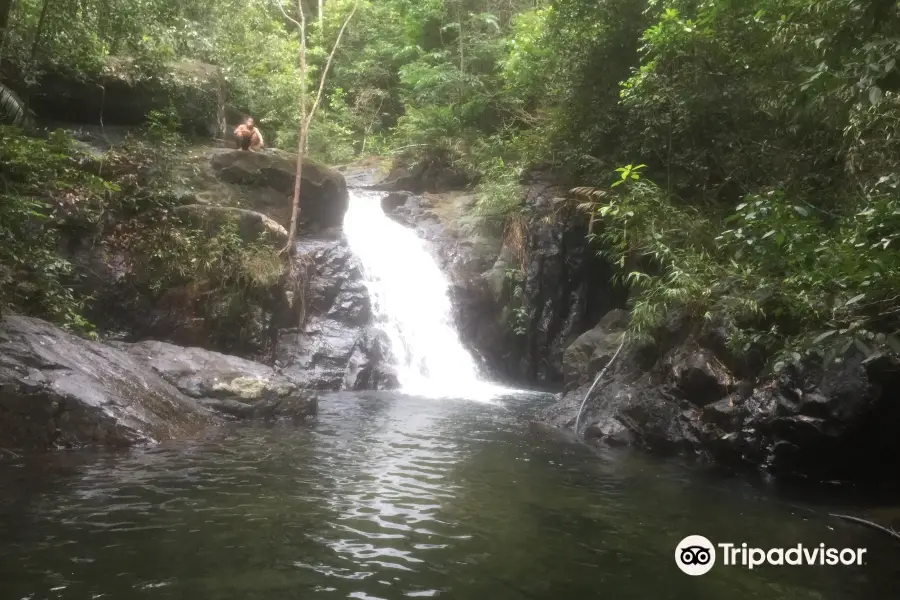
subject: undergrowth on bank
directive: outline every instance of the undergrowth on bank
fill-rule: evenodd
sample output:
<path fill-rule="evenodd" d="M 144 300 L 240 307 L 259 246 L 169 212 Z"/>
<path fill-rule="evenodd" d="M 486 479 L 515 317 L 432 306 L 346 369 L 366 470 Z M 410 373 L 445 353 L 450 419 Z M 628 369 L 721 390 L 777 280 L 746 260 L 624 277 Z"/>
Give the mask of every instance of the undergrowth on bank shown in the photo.
<path fill-rule="evenodd" d="M 121 148 L 98 157 L 82 153 L 72 139 L 59 130 L 44 138 L 31 136 L 18 128 L 2 127 L 0 151 L 2 198 L 0 205 L 0 306 L 4 310 L 45 318 L 73 330 L 90 333 L 94 325 L 83 315 L 94 298 L 78 284 L 84 273 L 72 264 L 79 252 L 124 256 L 125 284 L 137 295 L 157 299 L 174 289 L 190 290 L 205 317 L 223 324 L 239 325 L 254 318 L 248 312 L 253 301 L 265 298 L 280 281 L 283 265 L 276 252 L 277 242 L 263 234 L 254 239 L 243 239 L 235 219 L 209 218 L 199 221 L 175 211 L 182 202 L 172 190 L 173 170 L 185 147 L 168 115 L 153 114 L 144 133 L 128 138 Z"/>
<path fill-rule="evenodd" d="M 725 316 L 733 349 L 738 353 L 758 352 L 773 358 L 771 366 L 800 361 L 815 354 L 828 364 L 854 350 L 870 357 L 882 353 L 900 353 L 898 294 L 900 287 L 900 252 L 896 244 L 900 213 L 900 198 L 891 185 L 845 202 L 843 213 L 825 213 L 778 190 L 748 196 L 734 210 L 705 215 L 670 198 L 662 188 L 642 177 L 634 166 L 620 168 L 619 186 L 602 189 L 586 187 L 573 190 L 581 200 L 578 207 L 589 216 L 593 229 L 590 235 L 599 243 L 605 256 L 620 267 L 621 278 L 634 288 L 631 333 L 638 339 L 648 340 L 675 313 L 688 314 L 699 320 Z"/>

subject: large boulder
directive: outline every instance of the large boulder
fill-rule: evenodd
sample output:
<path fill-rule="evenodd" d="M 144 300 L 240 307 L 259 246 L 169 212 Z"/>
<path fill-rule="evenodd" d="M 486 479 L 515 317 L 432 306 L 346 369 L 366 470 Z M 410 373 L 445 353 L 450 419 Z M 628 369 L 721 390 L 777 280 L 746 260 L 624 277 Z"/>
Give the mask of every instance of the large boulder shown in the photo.
<path fill-rule="evenodd" d="M 264 237 L 282 246 L 287 242 L 288 232 L 284 227 L 264 214 L 254 211 L 235 207 L 223 206 L 214 206 L 199 204 L 187 204 L 175 208 L 176 215 L 182 216 L 188 224 L 212 234 L 217 233 L 225 223 L 235 224 L 243 242 L 255 242 Z"/>
<path fill-rule="evenodd" d="M 294 156 L 277 151 L 247 152 L 205 146 L 190 146 L 176 159 L 176 171 L 170 191 L 184 202 L 166 215 L 170 227 L 206 237 L 218 235 L 226 225 L 234 226 L 242 241 L 256 245 L 265 241 L 273 251 L 268 255 L 254 247 L 248 257 L 259 262 L 258 275 L 240 293 L 201 276 L 187 277 L 160 290 L 146 275 L 146 248 L 138 244 L 137 250 L 117 243 L 113 232 L 111 243 L 79 234 L 64 244 L 80 278 L 79 289 L 93 296 L 86 315 L 99 329 L 124 341 L 154 339 L 241 355 L 255 360 L 270 356 L 278 327 L 300 319 L 291 300 L 292 285 L 285 285 L 276 253 L 286 244 L 294 179 Z M 303 172 L 301 204 L 302 237 L 331 226 L 340 225 L 348 205 L 347 187 L 341 174 L 307 158 Z"/>
<path fill-rule="evenodd" d="M 581 420 L 586 438 L 611 445 L 633 445 L 657 452 L 699 456 L 720 464 L 764 468 L 779 474 L 801 474 L 814 477 L 854 479 L 866 476 L 880 477 L 900 466 L 900 441 L 895 434 L 900 426 L 900 361 L 879 355 L 871 358 L 851 354 L 825 367 L 812 361 L 751 379 L 737 377 L 738 370 L 726 365 L 731 359 L 709 332 L 710 323 L 698 325 L 673 317 L 658 337 L 664 341 L 646 345 L 629 342 L 585 404 Z M 625 319 L 616 312 L 596 328 L 579 337 L 565 352 L 566 391 L 556 404 L 543 411 L 542 419 L 560 427 L 573 427 L 583 399 L 597 373 L 606 366 L 615 350 Z"/>
<path fill-rule="evenodd" d="M 74 336 L 41 320 L 12 315 L 0 319 L 0 446 L 10 448 L 42 449 L 90 444 L 122 445 L 163 440 L 191 435 L 220 421 L 214 414 L 139 363 L 125 351 Z"/>
<path fill-rule="evenodd" d="M 185 132 L 203 135 L 221 135 L 224 131 L 224 118 L 225 80 L 217 66 L 186 59 L 168 64 L 158 73 L 149 73 L 140 69 L 129 59 L 111 56 L 97 73 L 87 75 L 57 68 L 48 68 L 41 72 L 36 83 L 26 87 L 25 76 L 13 73 L 7 82 L 21 91 L 28 90 L 29 104 L 41 120 L 110 125 L 142 125 L 152 110 L 165 111 L 174 103 Z"/>
<path fill-rule="evenodd" d="M 587 218 L 567 204 L 556 201 L 565 194 L 550 174 L 534 172 L 522 183 L 522 216 L 501 232 L 493 230 L 476 214 L 476 196 L 466 192 L 426 193 L 419 195 L 394 191 L 383 198 L 382 207 L 391 218 L 415 229 L 421 237 L 432 242 L 435 257 L 450 276 L 457 325 L 464 343 L 482 357 L 495 376 L 553 385 L 563 382 L 563 352 L 578 336 L 595 326 L 608 310 L 623 306 L 627 291 L 610 283 L 613 269 L 587 241 Z M 378 185 L 377 189 L 428 189 L 400 176 Z"/>
<path fill-rule="evenodd" d="M 451 192 L 465 189 L 471 182 L 469 176 L 443 161 L 408 161 L 401 158 L 396 163 L 390 173 L 382 181 L 369 185 L 371 189 L 391 191 L 403 191 L 415 193 L 438 193 Z M 401 164 L 407 162 L 411 164 Z"/>
<path fill-rule="evenodd" d="M 80 338 L 39 319 L 10 315 L 0 319 L 0 448 L 44 449 L 90 445 L 124 446 L 144 442 L 152 442 L 194 435 L 203 429 L 236 418 L 305 419 L 316 414 L 317 397 L 288 378 L 261 364 L 197 348 L 184 348 L 160 342 L 106 344 Z"/>
<path fill-rule="evenodd" d="M 371 303 L 359 263 L 339 231 L 332 230 L 303 238 L 298 242 L 300 260 L 308 271 L 309 286 L 299 291 L 303 298 L 293 298 L 305 307 L 302 321 L 279 331 L 275 364 L 285 375 L 310 389 L 335 391 L 339 390 L 386 389 L 397 387 L 396 375 L 387 367 L 388 354 L 386 341 L 374 325 Z"/>
<path fill-rule="evenodd" d="M 240 358 L 196 348 L 184 348 L 159 341 L 147 341 L 139 343 L 118 345 L 184 394 L 213 411 L 238 418 L 283 417 L 302 419 L 316 415 L 317 410 L 317 398 L 314 393 L 302 389 L 297 383 L 278 373 L 271 367 Z"/>
<path fill-rule="evenodd" d="M 563 356 L 563 370 L 565 389 L 570 391 L 592 379 L 593 375 L 604 368 L 612 359 L 619 347 L 622 337 L 630 320 L 629 315 L 626 311 L 616 309 L 609 312 L 597 326 L 580 335 L 574 342 L 565 349 Z"/>
<path fill-rule="evenodd" d="M 211 165 L 215 175 L 220 181 L 241 186 L 250 190 L 270 190 L 276 193 L 249 193 L 244 196 L 251 204 L 243 207 L 265 214 L 287 228 L 290 223 L 296 168 L 296 156 L 279 151 L 252 152 L 233 150 L 217 152 L 211 157 Z M 301 223 L 323 228 L 341 225 L 349 204 L 349 199 L 345 179 L 340 173 L 309 158 L 304 158 L 302 171 L 300 211 Z"/>

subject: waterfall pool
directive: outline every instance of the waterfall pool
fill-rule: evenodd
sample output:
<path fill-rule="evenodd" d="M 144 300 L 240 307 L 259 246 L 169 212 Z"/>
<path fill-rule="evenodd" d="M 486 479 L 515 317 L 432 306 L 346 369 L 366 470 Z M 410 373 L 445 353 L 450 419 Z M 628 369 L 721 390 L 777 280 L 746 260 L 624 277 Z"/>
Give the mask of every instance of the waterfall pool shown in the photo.
<path fill-rule="evenodd" d="M 402 391 L 335 393 L 321 398 L 319 420 L 308 428 L 245 426 L 213 431 L 203 438 L 126 451 L 84 451 L 29 457 L 0 454 L 0 600 L 176 600 L 398 599 L 423 597 L 462 600 L 542 600 L 604 598 L 615 600 L 844 600 L 894 597 L 900 586 L 897 543 L 884 534 L 828 517 L 828 512 L 854 512 L 854 505 L 839 506 L 830 490 L 786 497 L 740 478 L 720 478 L 678 462 L 656 460 L 638 453 L 593 449 L 531 425 L 530 416 L 553 400 L 548 395 L 502 389 L 484 380 L 454 327 L 447 280 L 423 240 L 383 214 L 378 193 L 353 190 L 344 228 L 349 244 L 362 262 L 378 326 L 386 333 Z M 866 549 L 866 563 L 858 566 L 764 566 L 753 569 L 717 564 L 703 576 L 688 576 L 675 566 L 676 547 L 687 535 L 702 535 L 714 542 L 763 548 L 826 547 Z"/>
<path fill-rule="evenodd" d="M 824 494 L 789 500 L 736 478 L 720 479 L 675 462 L 659 462 L 638 453 L 606 451 L 600 454 L 529 425 L 528 417 L 549 398 L 528 393 L 498 398 L 492 403 L 426 398 L 390 392 L 337 393 L 322 399 L 319 421 L 310 428 L 246 427 L 214 432 L 208 438 L 127 451 L 59 453 L 31 459 L 4 458 L 0 464 L 0 599 L 149 599 L 268 600 L 319 598 L 398 599 L 420 597 L 473 600 L 613 598 L 617 600 L 844 600 L 894 597 L 900 581 L 896 563 L 900 548 L 886 535 L 827 517 L 828 511 L 854 512 L 852 507 L 833 508 Z M 689 534 L 765 548 L 797 545 L 867 548 L 863 567 L 714 567 L 708 574 L 693 578 L 676 569 L 673 551 L 680 540 Z"/>

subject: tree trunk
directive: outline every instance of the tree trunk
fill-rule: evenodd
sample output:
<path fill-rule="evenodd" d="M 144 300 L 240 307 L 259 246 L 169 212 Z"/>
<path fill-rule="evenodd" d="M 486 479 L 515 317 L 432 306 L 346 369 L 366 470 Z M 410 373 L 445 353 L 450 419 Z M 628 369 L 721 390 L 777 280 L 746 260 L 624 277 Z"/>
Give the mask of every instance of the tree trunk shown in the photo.
<path fill-rule="evenodd" d="M 307 99 L 307 84 L 306 39 L 306 17 L 303 9 L 302 0 L 297 0 L 297 11 L 300 21 L 293 21 L 299 26 L 300 39 L 299 60 L 301 83 L 300 116 L 296 170 L 292 202 L 292 211 L 287 244 L 283 252 L 290 259 L 296 252 L 296 243 L 297 231 L 300 209 L 303 157 L 306 144 L 306 136 L 308 129 L 308 120 L 306 107 Z"/>
<path fill-rule="evenodd" d="M 306 20 L 302 5 L 302 0 L 298 0 L 297 9 L 300 20 L 296 21 L 285 12 L 283 6 L 279 3 L 283 14 L 300 28 L 300 66 L 301 86 L 299 135 L 297 165 L 292 205 L 292 216 L 290 224 L 288 241 L 283 253 L 292 256 L 295 252 L 297 229 L 300 211 L 303 154 L 307 150 L 309 128 L 321 100 L 325 84 L 333 59 L 346 28 L 360 5 L 360 0 L 357 0 L 340 29 L 320 77 L 317 94 L 311 106 L 307 112 L 307 84 L 306 79 L 307 73 L 306 50 Z"/>
<path fill-rule="evenodd" d="M 39 48 L 50 0 L 44 0 L 42 8 L 36 28 L 29 59 L 29 65 L 33 67 L 37 54 Z"/>
<path fill-rule="evenodd" d="M 0 0 L 0 67 L 2 67 L 2 63 L 8 31 L 9 22 L 15 0 Z"/>
<path fill-rule="evenodd" d="M 5 38 L 6 30 L 9 22 L 9 18 L 12 10 L 13 0 L 0 0 L 0 39 Z"/>
<path fill-rule="evenodd" d="M 462 6 L 460 5 L 458 12 L 458 40 L 460 63 L 459 69 L 463 74 L 465 71 L 465 64 L 464 41 L 463 25 Z"/>
<path fill-rule="evenodd" d="M 300 211 L 301 187 L 302 179 L 303 156 L 306 143 L 307 133 L 306 128 L 301 125 L 300 138 L 298 144 L 298 150 L 292 208 L 292 212 L 289 230 L 289 235 L 287 245 L 288 254 L 293 255 L 295 251 L 296 241 L 296 236 Z"/>

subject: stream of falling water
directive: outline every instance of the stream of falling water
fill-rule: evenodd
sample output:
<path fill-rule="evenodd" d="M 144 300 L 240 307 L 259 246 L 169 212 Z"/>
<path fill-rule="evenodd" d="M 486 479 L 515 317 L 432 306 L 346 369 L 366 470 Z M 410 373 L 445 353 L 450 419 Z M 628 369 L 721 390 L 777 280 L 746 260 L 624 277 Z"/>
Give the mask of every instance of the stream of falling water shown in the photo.
<path fill-rule="evenodd" d="M 461 342 L 454 322 L 448 282 L 425 242 L 414 231 L 388 218 L 381 208 L 382 193 L 350 189 L 350 205 L 344 220 L 344 231 L 351 249 L 360 258 L 377 323 L 388 336 L 402 392 L 429 397 L 455 397 L 486 400 L 507 391 L 486 381 L 481 377 L 477 363 Z"/>

